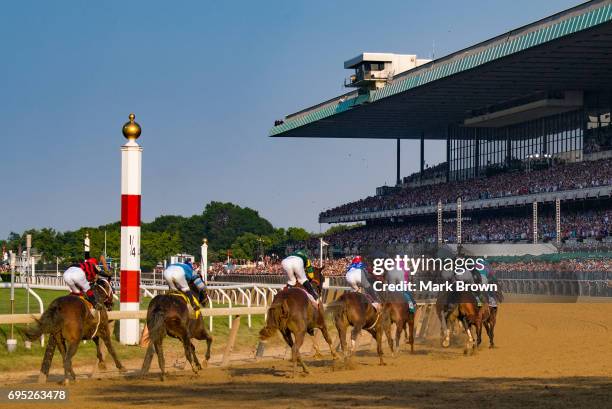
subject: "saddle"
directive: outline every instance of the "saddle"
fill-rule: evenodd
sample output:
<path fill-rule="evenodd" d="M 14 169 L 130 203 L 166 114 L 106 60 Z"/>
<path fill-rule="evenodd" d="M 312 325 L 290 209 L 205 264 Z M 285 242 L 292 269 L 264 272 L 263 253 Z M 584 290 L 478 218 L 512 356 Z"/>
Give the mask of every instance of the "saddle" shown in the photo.
<path fill-rule="evenodd" d="M 70 295 L 74 296 L 80 299 L 85 305 L 88 310 L 92 316 L 92 317 L 96 318 L 96 314 L 98 313 L 95 307 L 84 295 L 80 294 L 70 293 Z"/>
<path fill-rule="evenodd" d="M 307 291 L 304 288 L 296 286 L 292 287 L 288 286 L 284 288 L 286 289 L 293 288 L 301 290 L 307 297 L 310 302 L 314 308 L 318 309 L 319 308 L 319 304 L 317 300 L 315 300 L 313 296 Z"/>
<path fill-rule="evenodd" d="M 381 304 L 379 302 L 375 301 L 371 295 L 364 292 L 360 293 L 363 294 L 373 307 L 376 311 L 378 313 L 380 313 L 381 308 Z"/>
<path fill-rule="evenodd" d="M 199 308 L 195 311 L 190 300 L 188 296 L 183 293 L 179 291 L 170 291 L 167 295 L 175 296 L 183 299 L 187 306 L 189 317 L 193 319 L 198 319 L 201 314 L 200 310 L 201 306 L 197 299 L 193 298 L 194 303 Z"/>

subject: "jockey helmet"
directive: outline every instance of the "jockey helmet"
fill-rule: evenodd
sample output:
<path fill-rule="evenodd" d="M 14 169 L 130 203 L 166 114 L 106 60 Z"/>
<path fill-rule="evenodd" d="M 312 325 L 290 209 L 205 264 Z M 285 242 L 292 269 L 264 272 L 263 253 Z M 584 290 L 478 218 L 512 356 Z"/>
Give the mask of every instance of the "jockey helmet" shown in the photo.
<path fill-rule="evenodd" d="M 362 261 L 362 257 L 358 255 L 353 258 L 351 263 L 354 264 L 361 263 Z"/>

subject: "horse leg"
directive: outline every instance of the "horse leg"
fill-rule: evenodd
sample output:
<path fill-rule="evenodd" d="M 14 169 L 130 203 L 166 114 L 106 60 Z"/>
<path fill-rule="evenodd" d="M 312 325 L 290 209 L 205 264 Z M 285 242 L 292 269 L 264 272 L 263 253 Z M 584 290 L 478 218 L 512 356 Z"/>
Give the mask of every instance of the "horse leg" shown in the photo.
<path fill-rule="evenodd" d="M 106 347 L 114 362 L 117 369 L 121 372 L 126 372 L 126 368 L 122 364 L 119 359 L 113 346 L 110 334 L 108 331 L 101 331 L 100 337 L 101 337 Z M 103 329 L 104 328 L 108 328 L 108 325 L 104 325 Z"/>
<path fill-rule="evenodd" d="M 466 317 L 464 317 L 461 321 L 463 325 L 465 331 L 468 337 L 464 351 L 464 354 L 468 354 L 469 350 L 473 348 L 474 346 L 474 339 L 470 328 L 471 326 Z"/>
<path fill-rule="evenodd" d="M 489 348 L 494 348 L 494 328 L 496 323 L 496 319 L 497 307 L 493 307 L 492 309 L 491 307 L 491 313 L 489 318 L 486 323 L 486 326 L 487 334 L 489 338 L 490 344 Z"/>
<path fill-rule="evenodd" d="M 160 377 L 163 382 L 166 378 L 165 366 L 165 362 L 163 350 L 163 339 L 160 339 L 153 342 L 155 351 L 158 357 L 158 363 L 161 373 Z"/>
<path fill-rule="evenodd" d="M 41 369 L 38 380 L 38 383 L 46 383 L 54 354 L 56 347 L 56 340 L 52 333 L 48 341 L 45 351 L 45 353 L 41 367 Z"/>
<path fill-rule="evenodd" d="M 414 353 L 414 314 L 410 313 L 408 320 L 407 319 L 409 333 L 408 340 L 408 341 L 410 345 L 411 353 Z"/>
<path fill-rule="evenodd" d="M 383 360 L 382 338 L 382 331 L 380 327 L 378 329 L 374 328 L 375 329 L 368 329 L 367 331 L 375 338 L 377 346 L 377 353 L 379 357 L 379 365 L 383 366 L 387 364 Z"/>
<path fill-rule="evenodd" d="M 180 338 L 183 344 L 185 356 L 188 362 L 189 362 L 193 372 L 197 375 L 198 374 L 198 370 L 194 362 L 192 355 L 192 346 L 188 332 L 187 330 Z"/>
<path fill-rule="evenodd" d="M 393 356 L 395 356 L 395 353 L 393 339 L 391 335 L 391 327 L 392 323 L 390 321 L 386 321 L 388 322 L 385 322 L 384 329 L 388 344 Z"/>
<path fill-rule="evenodd" d="M 77 350 L 79 342 L 79 339 L 69 341 L 68 345 L 64 359 L 64 377 L 63 384 L 68 386 L 69 382 L 70 376 L 74 382 L 76 377 L 72 367 L 72 358 L 75 354 Z"/>
<path fill-rule="evenodd" d="M 400 340 L 402 331 L 405 331 L 406 322 L 402 319 L 400 319 L 396 324 L 395 345 L 393 350 L 392 348 L 393 354 L 393 356 L 396 356 L 400 349 Z"/>
<path fill-rule="evenodd" d="M 327 328 L 325 324 L 323 324 L 320 328 L 322 336 L 328 345 L 333 359 L 335 360 L 339 358 L 338 354 L 335 351 L 332 345 L 332 341 L 329 333 Z"/>
<path fill-rule="evenodd" d="M 98 361 L 97 365 L 99 370 L 106 370 L 106 366 L 104 361 L 104 357 L 101 350 L 100 345 L 100 341 L 98 336 L 97 336 L 92 339 L 94 341 L 96 348 L 96 353 Z"/>
<path fill-rule="evenodd" d="M 198 358 L 197 359 L 197 354 L 193 342 L 190 342 L 191 347 L 192 357 L 194 361 L 195 365 L 198 370 L 198 371 L 202 369 L 202 366 Z"/>
<path fill-rule="evenodd" d="M 153 343 L 149 343 L 145 356 L 141 370 L 140 375 L 138 376 L 142 377 L 147 374 L 150 368 L 150 367 L 155 349 Z"/>
<path fill-rule="evenodd" d="M 302 359 L 300 353 L 300 349 L 304 341 L 305 337 L 305 331 L 298 331 L 295 335 L 295 340 L 292 347 L 293 374 L 292 377 L 295 377 L 297 372 L 297 367 L 298 361 L 301 366 L 305 374 L 309 374 L 309 371 Z"/>
<path fill-rule="evenodd" d="M 444 310 L 441 310 L 438 315 L 439 316 L 441 331 L 441 343 L 442 347 L 447 348 L 450 346 L 450 331 L 448 323 L 448 317 Z"/>
<path fill-rule="evenodd" d="M 346 338 L 347 333 L 348 323 L 343 314 L 340 316 L 335 316 L 335 325 L 339 335 L 340 344 L 345 361 L 347 361 L 349 357 L 349 351 L 347 351 Z"/>
<path fill-rule="evenodd" d="M 363 326 L 358 324 L 353 326 L 351 333 L 351 345 L 349 351 L 349 355 L 353 355 L 356 351 L 357 345 L 357 341 L 362 328 L 362 327 Z M 375 337 L 374 333 L 372 335 Z"/>
<path fill-rule="evenodd" d="M 58 350 L 59 351 L 62 358 L 62 365 L 65 360 L 66 356 L 66 345 L 64 337 L 59 333 L 54 336 Z M 75 377 L 77 377 L 76 376 L 72 370 L 71 376 Z"/>

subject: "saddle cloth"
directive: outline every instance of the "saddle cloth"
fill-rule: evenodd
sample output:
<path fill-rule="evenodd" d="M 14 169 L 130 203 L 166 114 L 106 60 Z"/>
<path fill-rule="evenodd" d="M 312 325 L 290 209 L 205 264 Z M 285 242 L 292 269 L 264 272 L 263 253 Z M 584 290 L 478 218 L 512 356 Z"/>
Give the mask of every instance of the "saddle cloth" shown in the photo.
<path fill-rule="evenodd" d="M 194 298 L 194 302 L 199 308 L 195 311 L 187 295 L 179 291 L 170 291 L 167 295 L 175 296 L 183 299 L 185 302 L 187 306 L 190 318 L 197 319 L 201 314 L 200 307 L 201 309 L 201 307 L 198 301 Z"/>

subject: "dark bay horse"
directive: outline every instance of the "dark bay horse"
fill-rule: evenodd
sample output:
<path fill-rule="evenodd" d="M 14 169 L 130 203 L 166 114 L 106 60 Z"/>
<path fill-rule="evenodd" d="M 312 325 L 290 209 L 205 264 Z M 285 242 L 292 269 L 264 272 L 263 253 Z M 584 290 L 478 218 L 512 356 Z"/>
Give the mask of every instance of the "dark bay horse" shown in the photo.
<path fill-rule="evenodd" d="M 346 363 L 355 351 L 357 339 L 362 329 L 370 333 L 376 341 L 380 365 L 385 365 L 383 360 L 382 339 L 384 328 L 388 328 L 388 322 L 384 322 L 386 317 L 383 317 L 383 313 L 376 310 L 366 295 L 358 292 L 349 291 L 342 294 L 336 302 L 337 309 L 334 315 L 334 322 L 339 334 L 340 342 L 345 358 Z M 351 333 L 351 346 L 347 350 L 346 339 L 347 330 L 349 326 L 353 327 Z M 391 349 L 393 349 L 392 339 L 388 336 Z"/>
<path fill-rule="evenodd" d="M 333 359 L 338 358 L 332 347 L 331 338 L 326 327 L 323 308 L 321 304 L 313 303 L 304 288 L 291 287 L 284 289 L 276 294 L 267 313 L 266 325 L 260 332 L 260 338 L 263 342 L 274 335 L 277 329 L 292 351 L 293 372 L 291 376 L 296 377 L 298 362 L 305 373 L 309 373 L 308 369 L 301 357 L 300 350 L 305 338 L 306 333 L 314 337 L 314 329 L 320 329 L 325 340 L 329 346 Z M 322 273 L 323 267 L 314 267 L 314 279 L 310 282 L 320 295 L 324 277 Z"/>
<path fill-rule="evenodd" d="M 73 295 L 62 296 L 53 301 L 37 322 L 37 326 L 25 330 L 24 334 L 29 340 L 34 340 L 47 333 L 49 337 L 39 377 L 39 382 L 46 382 L 54 353 L 57 347 L 63 357 L 64 377 L 63 383 L 68 384 L 70 379 L 75 380 L 76 376 L 72 367 L 72 359 L 76 352 L 80 341 L 92 339 L 96 345 L 99 368 L 104 366 L 103 358 L 98 340 L 102 339 L 116 366 L 120 371 L 126 371 L 119 360 L 112 344 L 107 311 L 112 310 L 113 300 L 113 293 L 112 288 L 107 280 L 100 278 L 92 285 L 96 301 L 96 308 L 93 314 L 90 310 L 90 304 L 80 297 Z"/>
<path fill-rule="evenodd" d="M 212 338 L 206 329 L 204 321 L 200 312 L 196 312 L 195 318 L 190 312 L 188 299 L 181 294 L 173 293 L 156 295 L 149 305 L 147 312 L 147 324 L 150 340 L 143 363 L 140 376 L 146 375 L 149 371 L 154 352 L 157 354 L 159 367 L 161 371 L 161 381 L 165 380 L 166 376 L 163 348 L 163 340 L 166 335 L 180 340 L 183 345 L 186 358 L 189 362 L 194 373 L 198 374 L 202 367 L 197 357 L 195 347 L 190 339 L 207 340 L 207 350 L 205 356 L 205 365 L 210 358 Z M 197 293 L 196 288 L 191 290 Z"/>

